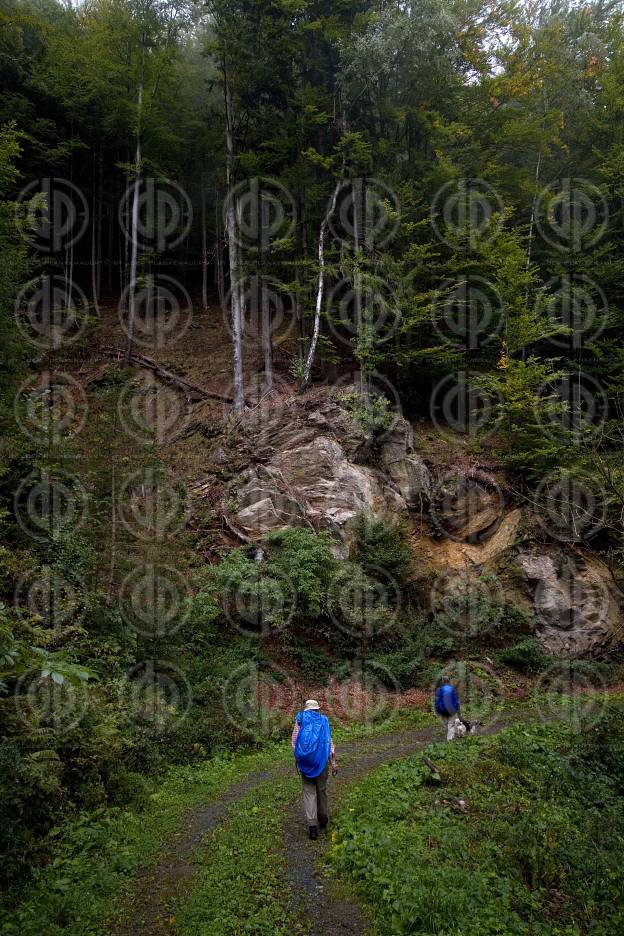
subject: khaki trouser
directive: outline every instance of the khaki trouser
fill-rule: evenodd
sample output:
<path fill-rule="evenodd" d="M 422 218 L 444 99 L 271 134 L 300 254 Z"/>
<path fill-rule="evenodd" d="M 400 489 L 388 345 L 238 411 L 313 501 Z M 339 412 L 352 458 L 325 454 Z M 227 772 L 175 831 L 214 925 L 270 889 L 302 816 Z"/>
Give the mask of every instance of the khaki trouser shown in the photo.
<path fill-rule="evenodd" d="M 315 778 L 310 779 L 302 775 L 303 795 L 303 802 L 306 821 L 308 826 L 317 826 L 319 819 L 326 821 L 328 817 L 327 784 L 329 769 L 329 762 L 320 775 Z"/>

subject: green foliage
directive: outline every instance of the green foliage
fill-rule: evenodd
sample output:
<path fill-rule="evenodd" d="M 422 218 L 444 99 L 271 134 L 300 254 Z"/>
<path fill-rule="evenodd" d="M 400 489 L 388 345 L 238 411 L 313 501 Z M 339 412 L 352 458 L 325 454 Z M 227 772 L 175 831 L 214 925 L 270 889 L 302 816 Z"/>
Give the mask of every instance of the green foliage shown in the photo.
<path fill-rule="evenodd" d="M 126 774 L 121 782 L 115 777 L 110 780 L 119 792 L 113 808 L 98 807 L 86 810 L 56 826 L 41 844 L 42 850 L 53 858 L 35 872 L 34 878 L 22 889 L 14 888 L 0 904 L 0 927 L 6 935 L 37 936 L 42 932 L 55 936 L 69 931 L 103 935 L 111 931 L 112 921 L 123 915 L 123 898 L 131 888 L 139 869 L 150 869 L 161 856 L 163 843 L 174 835 L 190 809 L 207 804 L 248 773 L 265 769 L 282 755 L 268 745 L 266 750 L 255 754 L 219 755 L 194 765 L 169 768 L 164 776 L 146 783 L 135 775 Z M 133 801 L 129 807 L 124 804 L 130 795 Z"/>
<path fill-rule="evenodd" d="M 254 792 L 233 807 L 226 819 L 208 838 L 203 847 L 205 857 L 201 857 L 199 878 L 190 899 L 182 909 L 177 922 L 178 932 L 183 936 L 201 932 L 209 936 L 234 936 L 248 929 L 262 936 L 302 933 L 302 929 L 294 920 L 289 908 L 289 888 L 284 878 L 282 853 L 283 818 L 299 782 L 297 777 L 288 780 L 272 781 L 268 787 Z"/>
<path fill-rule="evenodd" d="M 547 668 L 552 661 L 542 648 L 538 640 L 534 637 L 528 636 L 513 644 L 498 651 L 497 658 L 505 664 L 527 674 L 538 673 Z"/>
<path fill-rule="evenodd" d="M 363 565 L 380 569 L 402 584 L 407 582 L 413 570 L 413 560 L 407 536 L 407 526 L 392 518 L 378 517 L 360 514 L 356 519 L 353 529 L 354 541 L 353 557 Z"/>
<path fill-rule="evenodd" d="M 489 577 L 485 573 L 474 586 L 463 589 L 458 593 L 445 595 L 440 607 L 434 613 L 430 626 L 431 634 L 442 632 L 452 635 L 457 648 L 466 648 L 472 646 L 495 646 L 517 638 L 519 634 L 530 633 L 534 630 L 535 621 L 527 612 L 511 601 L 507 601 L 494 597 L 489 593 Z"/>
<path fill-rule="evenodd" d="M 425 661 L 422 655 L 422 645 L 413 639 L 398 647 L 384 652 L 375 652 L 367 657 L 372 663 L 379 678 L 390 690 L 400 689 L 406 690 L 416 686 L 424 686 L 428 688 L 431 684 L 432 671 Z"/>
<path fill-rule="evenodd" d="M 428 773 L 420 755 L 378 770 L 348 793 L 336 822 L 336 839 L 331 858 L 338 871 L 349 876 L 373 910 L 379 934 L 422 933 L 496 934 L 606 932 L 624 918 L 621 900 L 622 874 L 618 856 L 624 821 L 621 799 L 622 761 L 614 765 L 614 752 L 624 753 L 621 711 L 612 709 L 594 727 L 588 726 L 578 736 L 565 726 L 509 729 L 494 739 L 471 738 L 461 743 L 434 746 L 427 751 L 443 778 L 442 790 L 423 785 Z M 466 807 L 455 805 L 460 798 Z"/>
<path fill-rule="evenodd" d="M 374 450 L 378 442 L 379 437 L 386 433 L 393 425 L 395 418 L 388 401 L 383 395 L 376 393 L 369 393 L 364 390 L 362 392 L 345 394 L 341 397 L 341 401 L 347 410 L 351 413 L 362 430 L 369 440 L 371 446 Z"/>

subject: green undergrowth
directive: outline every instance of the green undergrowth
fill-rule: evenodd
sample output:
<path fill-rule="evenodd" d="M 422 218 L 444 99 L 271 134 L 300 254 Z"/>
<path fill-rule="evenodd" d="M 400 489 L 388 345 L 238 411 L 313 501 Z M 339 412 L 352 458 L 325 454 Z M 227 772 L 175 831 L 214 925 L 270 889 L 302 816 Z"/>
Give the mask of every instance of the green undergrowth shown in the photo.
<path fill-rule="evenodd" d="M 571 721 L 509 728 L 496 737 L 472 737 L 456 743 L 431 745 L 426 751 L 441 773 L 442 784 L 435 784 L 420 754 L 378 769 L 347 792 L 336 817 L 331 862 L 371 907 L 380 936 L 406 934 L 468 936 L 531 934 L 537 936 L 574 936 L 624 931 L 624 876 L 620 858 L 624 841 L 624 729 L 621 724 L 621 708 L 614 706 L 579 732 Z"/>
<path fill-rule="evenodd" d="M 0 910 L 0 933 L 24 936 L 54 936 L 61 933 L 101 936 L 109 932 L 106 922 L 118 900 L 132 889 L 133 877 L 139 869 L 148 869 L 157 862 L 167 841 L 177 830 L 185 811 L 216 798 L 232 784 L 255 770 L 264 769 L 280 759 L 286 762 L 287 753 L 284 746 L 270 745 L 265 750 L 249 754 L 223 755 L 194 765 L 173 767 L 149 797 L 148 804 L 144 810 L 105 808 L 83 813 L 74 821 L 56 827 L 51 834 L 54 840 L 51 863 L 38 871 L 25 893 L 6 900 Z M 17 897 L 22 897 L 20 904 L 15 906 Z"/>
<path fill-rule="evenodd" d="M 87 936 L 108 933 L 106 921 L 119 899 L 131 893 L 135 874 L 156 864 L 168 838 L 175 833 L 185 812 L 218 797 L 233 783 L 251 773 L 278 763 L 289 765 L 292 754 L 287 740 L 278 743 L 266 742 L 261 750 L 249 753 L 222 754 L 208 760 L 170 768 L 164 777 L 152 779 L 152 788 L 144 808 L 135 805 L 126 808 L 102 807 L 80 813 L 78 817 L 54 827 L 49 836 L 50 862 L 36 872 L 29 884 L 21 891 L 14 891 L 0 905 L 0 934 L 5 935 L 35 936 L 70 932 Z M 378 721 L 333 727 L 336 743 L 381 736 L 390 732 L 420 727 L 432 722 L 431 714 L 398 710 Z"/>
<path fill-rule="evenodd" d="M 289 804 L 299 788 L 299 779 L 294 776 L 288 779 L 277 780 L 251 793 L 231 807 L 224 821 L 206 839 L 198 857 L 201 867 L 190 898 L 184 904 L 176 918 L 176 932 L 181 936 L 237 936 L 248 933 L 266 936 L 303 933 L 302 928 L 289 907 L 290 891 L 285 878 L 285 858 L 283 850 L 283 825 Z"/>

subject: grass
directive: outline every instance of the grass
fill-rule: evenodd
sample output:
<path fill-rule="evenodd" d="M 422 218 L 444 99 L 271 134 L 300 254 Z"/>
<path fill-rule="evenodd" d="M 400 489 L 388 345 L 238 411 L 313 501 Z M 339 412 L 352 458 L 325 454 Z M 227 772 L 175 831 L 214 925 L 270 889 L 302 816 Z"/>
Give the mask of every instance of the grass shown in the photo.
<path fill-rule="evenodd" d="M 624 737 L 620 710 L 614 709 L 579 735 L 569 723 L 513 727 L 495 737 L 469 738 L 451 745 L 432 745 L 426 750 L 441 772 L 443 785 L 433 785 L 421 754 L 378 769 L 347 792 L 337 813 L 330 861 L 372 911 L 379 936 L 443 934 L 447 936 L 520 936 L 570 936 L 610 934 L 624 930 L 624 875 L 620 859 L 624 835 L 624 811 L 621 794 L 624 783 Z"/>
<path fill-rule="evenodd" d="M 85 812 L 51 831 L 53 859 L 46 867 L 38 870 L 24 893 L 9 895 L 0 906 L 0 933 L 4 936 L 39 936 L 43 932 L 48 936 L 69 932 L 83 936 L 102 936 L 109 932 L 107 922 L 124 899 L 132 895 L 135 874 L 156 864 L 166 842 L 178 829 L 185 813 L 197 805 L 216 799 L 233 783 L 251 773 L 277 763 L 290 764 L 292 756 L 288 742 L 267 743 L 261 751 L 223 755 L 190 765 L 173 767 L 155 784 L 146 808 L 103 808 Z M 431 716 L 421 712 L 397 712 L 379 724 L 356 724 L 335 728 L 336 743 L 381 735 L 394 730 L 418 727 L 431 721 Z"/>
<path fill-rule="evenodd" d="M 290 744 L 286 741 L 266 744 L 262 750 L 248 753 L 225 754 L 189 765 L 172 767 L 154 786 L 146 808 L 104 808 L 84 813 L 51 831 L 53 860 L 38 872 L 24 893 L 11 895 L 0 907 L 0 933 L 4 936 L 55 936 L 66 932 L 82 936 L 102 936 L 110 931 L 107 922 L 124 903 L 132 899 L 136 873 L 154 867 L 189 810 L 216 799 L 235 782 L 274 764 L 291 764 Z M 282 803 L 296 792 L 297 779 L 276 778 L 230 808 L 226 822 L 207 837 L 210 858 L 200 875 L 189 905 L 180 916 L 181 932 L 223 933 L 252 932 L 281 932 L 278 926 L 290 927 L 279 899 L 280 868 L 278 839 L 284 819 Z M 351 740 L 372 739 L 391 732 L 425 727 L 436 723 L 430 712 L 398 710 L 379 724 L 336 725 L 334 735 L 341 760 L 340 744 Z M 411 766 L 420 762 L 417 757 L 378 771 L 346 793 L 347 801 L 340 815 L 349 817 L 349 798 L 364 804 L 363 816 L 369 815 L 366 804 L 368 784 L 382 783 L 371 799 L 385 801 L 387 783 L 400 788 L 392 771 L 415 770 Z M 212 929 L 208 895 L 218 893 L 223 904 L 222 919 L 240 920 L 250 913 L 264 929 Z M 472 739 L 456 749 L 443 747 L 432 749 L 445 758 L 461 751 L 462 763 L 471 764 L 479 777 L 479 757 L 473 753 L 465 761 L 464 752 L 480 752 L 481 746 L 494 743 L 489 739 Z M 516 702 L 505 706 L 505 711 L 526 718 L 536 714 L 528 704 Z M 260 903 L 247 904 L 239 889 L 249 883 L 251 873 Z M 416 798 L 428 795 L 418 781 L 411 794 Z M 560 706 L 573 705 L 573 700 L 560 699 Z M 238 856 L 235 862 L 228 858 L 228 849 Z M 460 769 L 450 761 L 448 771 Z M 340 819 L 341 836 L 347 830 Z"/>
<path fill-rule="evenodd" d="M 288 907 L 290 892 L 285 880 L 282 841 L 285 810 L 299 789 L 299 779 L 276 780 L 231 806 L 225 821 L 206 838 L 198 858 L 202 865 L 190 897 L 176 917 L 176 932 L 181 936 L 239 936 L 250 932 L 259 936 L 275 936 L 301 933 L 302 929 Z"/>
<path fill-rule="evenodd" d="M 50 936 L 67 932 L 83 936 L 102 936 L 109 932 L 106 922 L 123 898 L 132 891 L 134 874 L 140 869 L 147 869 L 156 864 L 166 842 L 177 830 L 185 813 L 196 805 L 214 800 L 233 783 L 254 771 L 268 767 L 278 759 L 287 760 L 284 745 L 273 745 L 260 752 L 217 757 L 191 766 L 179 766 L 172 768 L 150 797 L 148 806 L 144 810 L 111 808 L 82 813 L 79 817 L 56 828 L 51 834 L 56 841 L 53 860 L 37 873 L 18 905 L 7 900 L 0 909 L 0 931 L 1 935 Z"/>

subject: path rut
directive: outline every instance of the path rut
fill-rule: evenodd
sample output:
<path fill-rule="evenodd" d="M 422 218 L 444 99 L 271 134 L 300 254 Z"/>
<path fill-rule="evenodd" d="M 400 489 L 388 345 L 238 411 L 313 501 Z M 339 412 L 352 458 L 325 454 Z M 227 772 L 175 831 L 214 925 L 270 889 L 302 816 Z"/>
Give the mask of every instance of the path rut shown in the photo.
<path fill-rule="evenodd" d="M 192 882 L 199 869 L 198 861 L 199 847 L 206 835 L 218 826 L 230 806 L 260 785 L 292 773 L 292 768 L 280 765 L 270 770 L 254 773 L 234 784 L 216 800 L 187 814 L 178 833 L 167 843 L 160 861 L 137 876 L 132 903 L 126 905 L 124 918 L 109 927 L 110 936 L 166 936 L 175 932 L 175 922 L 172 915 L 192 886 Z M 328 843 L 324 834 L 315 843 L 308 841 L 299 795 L 287 813 L 284 834 L 287 881 L 292 895 L 291 906 L 298 916 L 307 921 L 307 936 L 363 936 L 370 928 L 362 909 L 333 892 L 317 867 Z M 332 780 L 332 798 L 334 807 L 346 785 L 381 765 L 416 752 L 441 735 L 440 726 L 433 725 L 425 729 L 402 731 L 340 744 L 340 769 L 338 777 Z M 497 732 L 503 725 L 499 722 L 479 732 L 485 734 Z"/>

